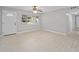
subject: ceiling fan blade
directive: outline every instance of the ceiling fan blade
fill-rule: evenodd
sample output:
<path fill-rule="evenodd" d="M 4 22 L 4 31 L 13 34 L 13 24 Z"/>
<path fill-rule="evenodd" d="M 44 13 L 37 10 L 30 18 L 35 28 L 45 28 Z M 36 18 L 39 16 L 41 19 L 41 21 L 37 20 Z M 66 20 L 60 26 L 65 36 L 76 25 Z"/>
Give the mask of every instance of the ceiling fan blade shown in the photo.
<path fill-rule="evenodd" d="M 38 9 L 39 12 L 43 12 L 43 10 Z"/>

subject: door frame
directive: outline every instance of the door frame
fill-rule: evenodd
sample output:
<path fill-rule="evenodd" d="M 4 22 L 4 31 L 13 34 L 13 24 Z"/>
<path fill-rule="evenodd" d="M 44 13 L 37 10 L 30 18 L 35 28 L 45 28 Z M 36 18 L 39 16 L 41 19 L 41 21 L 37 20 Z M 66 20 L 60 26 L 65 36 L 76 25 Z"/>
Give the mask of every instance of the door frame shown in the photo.
<path fill-rule="evenodd" d="M 15 11 L 9 10 L 2 10 L 2 35 L 0 36 L 4 36 L 5 34 L 3 32 L 3 11 L 7 11 L 16 13 L 16 26 L 15 35 L 17 32 L 17 13 Z M 11 35 L 12 34 L 7 34 L 7 35 Z M 15 33 L 11 33 L 13 34 Z"/>
<path fill-rule="evenodd" d="M 71 13 L 66 13 L 67 17 L 68 15 L 69 25 L 69 32 L 71 32 L 75 31 L 76 27 L 76 15 L 79 15 L 79 12 L 69 12 Z M 74 20 L 74 24 L 73 22 Z"/>

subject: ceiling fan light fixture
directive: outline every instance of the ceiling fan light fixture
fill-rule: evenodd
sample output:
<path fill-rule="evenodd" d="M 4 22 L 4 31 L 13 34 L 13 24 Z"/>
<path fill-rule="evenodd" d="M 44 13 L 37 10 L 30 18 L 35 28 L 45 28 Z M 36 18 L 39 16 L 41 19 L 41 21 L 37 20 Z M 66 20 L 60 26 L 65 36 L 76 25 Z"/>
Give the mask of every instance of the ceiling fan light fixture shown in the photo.
<path fill-rule="evenodd" d="M 39 6 L 33 6 L 33 13 L 39 13 L 44 12 L 42 10 L 37 7 Z"/>
<path fill-rule="evenodd" d="M 37 13 L 37 10 L 33 10 L 33 13 Z"/>

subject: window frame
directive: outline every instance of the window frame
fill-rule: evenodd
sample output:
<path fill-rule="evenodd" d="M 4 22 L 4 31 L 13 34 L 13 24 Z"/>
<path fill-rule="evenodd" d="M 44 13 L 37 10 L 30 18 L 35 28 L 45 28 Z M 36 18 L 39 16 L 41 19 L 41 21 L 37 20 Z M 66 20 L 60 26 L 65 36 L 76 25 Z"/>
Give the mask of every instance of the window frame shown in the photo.
<path fill-rule="evenodd" d="M 35 25 L 35 24 L 39 24 L 39 16 L 29 16 L 29 15 L 22 15 L 22 23 L 26 24 L 26 25 Z M 32 20 L 28 20 L 28 17 L 30 17 L 30 19 L 33 17 L 33 19 Z M 36 19 L 38 19 L 38 20 L 34 20 L 34 17 L 36 17 Z M 35 23 L 34 22 L 35 21 Z M 34 20 L 34 21 L 33 21 Z M 33 21 L 33 22 L 32 22 Z"/>

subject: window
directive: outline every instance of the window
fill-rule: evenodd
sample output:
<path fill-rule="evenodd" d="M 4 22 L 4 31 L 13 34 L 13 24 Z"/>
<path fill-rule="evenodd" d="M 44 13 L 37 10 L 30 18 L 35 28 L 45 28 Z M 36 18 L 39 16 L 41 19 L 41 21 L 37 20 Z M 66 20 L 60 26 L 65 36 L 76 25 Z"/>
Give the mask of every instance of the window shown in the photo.
<path fill-rule="evenodd" d="M 22 22 L 28 24 L 39 24 L 39 17 L 37 16 L 32 16 L 22 15 Z"/>

